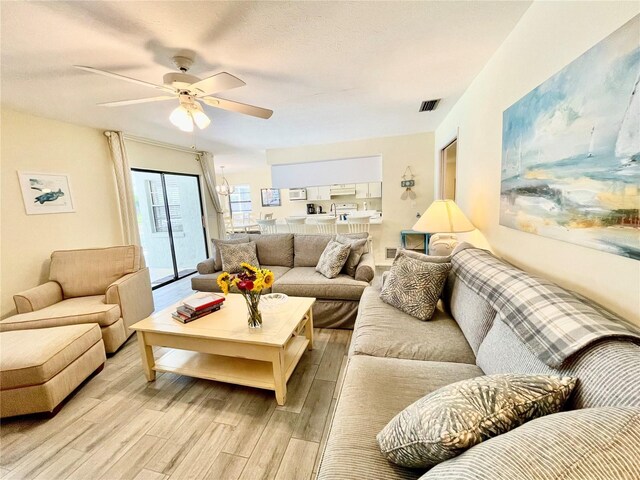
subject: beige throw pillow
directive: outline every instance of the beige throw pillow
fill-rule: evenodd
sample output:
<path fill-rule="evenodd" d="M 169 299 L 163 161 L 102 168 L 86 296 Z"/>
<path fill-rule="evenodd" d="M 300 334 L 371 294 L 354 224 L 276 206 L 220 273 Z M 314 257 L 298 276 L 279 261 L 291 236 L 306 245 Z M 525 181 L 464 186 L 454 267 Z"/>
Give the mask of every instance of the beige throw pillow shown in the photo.
<path fill-rule="evenodd" d="M 214 259 L 214 265 L 215 271 L 222 271 L 222 262 L 220 250 L 220 245 L 233 244 L 248 243 L 250 240 L 248 235 L 244 234 L 238 234 L 237 236 L 227 239 L 212 239 L 213 249 L 214 249 L 212 258 Z"/>
<path fill-rule="evenodd" d="M 362 256 L 366 252 L 367 239 L 356 239 L 347 237 L 343 235 L 337 235 L 335 240 L 339 243 L 350 246 L 350 252 L 342 271 L 346 274 L 352 277 L 355 277 L 357 267 Z"/>
<path fill-rule="evenodd" d="M 401 250 L 397 255 L 381 290 L 380 298 L 385 302 L 421 320 L 427 320 L 431 318 L 435 310 L 449 272 L 451 268 L 451 263 L 434 263 L 414 258 Z"/>
<path fill-rule="evenodd" d="M 327 245 L 322 253 L 315 270 L 330 279 L 337 277 L 345 264 L 348 258 L 351 249 L 350 245 L 344 245 L 332 240 Z"/>
<path fill-rule="evenodd" d="M 246 242 L 248 243 L 232 244 L 221 244 L 219 245 L 222 262 L 222 269 L 227 272 L 232 273 L 238 273 L 243 271 L 242 263 L 247 263 L 259 268 L 259 264 L 256 252 L 256 244 L 253 242 Z"/>
<path fill-rule="evenodd" d="M 479 377 L 454 383 L 429 394 L 412 404 L 393 418 L 376 437 L 384 457 L 394 463 L 409 468 L 428 468 L 458 455 L 477 444 L 516 428 L 529 420 L 558 412 L 571 394 L 576 382 L 575 378 L 541 375 L 502 374 Z"/>

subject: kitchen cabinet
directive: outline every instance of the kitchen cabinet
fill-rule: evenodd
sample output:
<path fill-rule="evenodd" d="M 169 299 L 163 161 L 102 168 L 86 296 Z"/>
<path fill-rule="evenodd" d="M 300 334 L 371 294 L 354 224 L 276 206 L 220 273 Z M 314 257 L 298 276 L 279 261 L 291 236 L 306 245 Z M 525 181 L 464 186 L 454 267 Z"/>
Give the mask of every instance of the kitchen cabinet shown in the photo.
<path fill-rule="evenodd" d="M 327 185 L 328 186 L 322 186 L 318 187 L 318 200 L 330 200 L 331 198 L 330 189 L 331 187 Z"/>
<path fill-rule="evenodd" d="M 356 199 L 381 198 L 382 196 L 382 182 L 370 182 L 368 183 L 362 183 L 356 184 Z"/>
<path fill-rule="evenodd" d="M 331 186 L 320 186 L 318 187 L 307 187 L 307 200 L 317 201 L 326 200 L 331 200 L 330 190 Z"/>

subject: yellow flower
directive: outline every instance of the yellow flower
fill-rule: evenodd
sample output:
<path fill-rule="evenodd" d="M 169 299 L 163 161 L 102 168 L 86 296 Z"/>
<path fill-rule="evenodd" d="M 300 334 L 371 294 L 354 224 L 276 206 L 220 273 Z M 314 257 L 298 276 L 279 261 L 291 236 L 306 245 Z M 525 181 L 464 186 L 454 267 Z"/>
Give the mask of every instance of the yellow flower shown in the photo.
<path fill-rule="evenodd" d="M 252 292 L 256 293 L 261 292 L 264 287 L 263 282 L 263 280 L 259 277 L 253 282 L 254 286 Z"/>
<path fill-rule="evenodd" d="M 218 276 L 217 281 L 217 283 L 221 290 L 224 295 L 228 294 L 229 288 L 229 282 L 230 274 L 227 272 L 223 272 Z"/>
<path fill-rule="evenodd" d="M 274 275 L 271 271 L 267 270 L 263 270 L 263 274 L 264 276 L 263 278 L 264 288 L 269 288 L 273 285 L 274 279 Z"/>
<path fill-rule="evenodd" d="M 256 273 L 258 269 L 254 266 L 245 262 L 242 262 L 241 264 L 241 268 L 242 267 L 249 271 L 253 273 Z"/>

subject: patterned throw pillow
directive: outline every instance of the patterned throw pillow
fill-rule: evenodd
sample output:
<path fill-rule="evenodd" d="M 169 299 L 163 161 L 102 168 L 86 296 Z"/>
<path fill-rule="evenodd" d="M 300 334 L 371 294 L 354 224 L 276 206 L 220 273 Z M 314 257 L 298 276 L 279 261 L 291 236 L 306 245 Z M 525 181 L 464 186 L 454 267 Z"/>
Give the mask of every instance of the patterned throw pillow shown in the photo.
<path fill-rule="evenodd" d="M 511 430 L 534 418 L 558 412 L 571 394 L 576 382 L 575 378 L 538 375 L 503 374 L 479 377 L 454 383 L 429 394 L 414 403 L 394 417 L 376 437 L 384 457 L 399 465 L 412 468 L 428 468 L 458 455 L 483 441 Z"/>
<path fill-rule="evenodd" d="M 246 243 L 247 243 L 251 240 L 247 234 L 234 234 L 231 238 L 225 239 L 212 239 L 213 248 L 213 252 L 214 266 L 216 272 L 222 270 L 222 265 L 221 252 L 220 245 Z"/>
<path fill-rule="evenodd" d="M 244 270 L 240 264 L 245 262 L 257 267 L 259 267 L 256 251 L 256 246 L 255 242 L 246 242 L 248 243 L 232 244 L 221 244 L 218 246 L 220 250 L 222 265 L 223 270 L 230 273 L 238 273 Z"/>
<path fill-rule="evenodd" d="M 351 249 L 350 245 L 344 245 L 335 241 L 330 241 L 325 248 L 316 266 L 315 270 L 330 279 L 337 277 L 348 259 Z"/>
<path fill-rule="evenodd" d="M 343 268 L 343 272 L 351 277 L 355 277 L 356 269 L 362 256 L 366 252 L 367 239 L 355 239 L 347 237 L 343 235 L 337 235 L 335 240 L 339 243 L 350 246 L 350 252 L 346 262 Z"/>
<path fill-rule="evenodd" d="M 400 251 L 396 257 L 381 291 L 380 298 L 385 302 L 421 320 L 427 320 L 431 318 L 434 312 L 451 267 L 451 263 L 432 263 L 413 258 Z"/>

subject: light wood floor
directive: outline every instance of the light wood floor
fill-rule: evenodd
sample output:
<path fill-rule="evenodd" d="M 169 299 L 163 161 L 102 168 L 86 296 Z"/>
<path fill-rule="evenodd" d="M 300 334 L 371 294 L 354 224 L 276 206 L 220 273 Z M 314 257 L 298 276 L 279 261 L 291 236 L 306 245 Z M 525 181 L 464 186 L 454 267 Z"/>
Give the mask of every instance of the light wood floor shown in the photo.
<path fill-rule="evenodd" d="M 301 480 L 314 479 L 344 370 L 352 331 L 316 329 L 314 351 L 305 353 L 288 384 L 288 397 L 286 406 L 277 406 L 273 392 L 163 373 L 152 383 L 146 383 L 141 367 L 138 349 L 133 336 L 114 356 L 107 359 L 105 369 L 82 387 L 54 418 L 48 420 L 29 417 L 3 420 L 0 429 L 0 478 L 75 479 L 128 479 L 143 480 L 184 479 Z M 159 309 L 190 293 L 189 278 L 153 292 Z"/>

